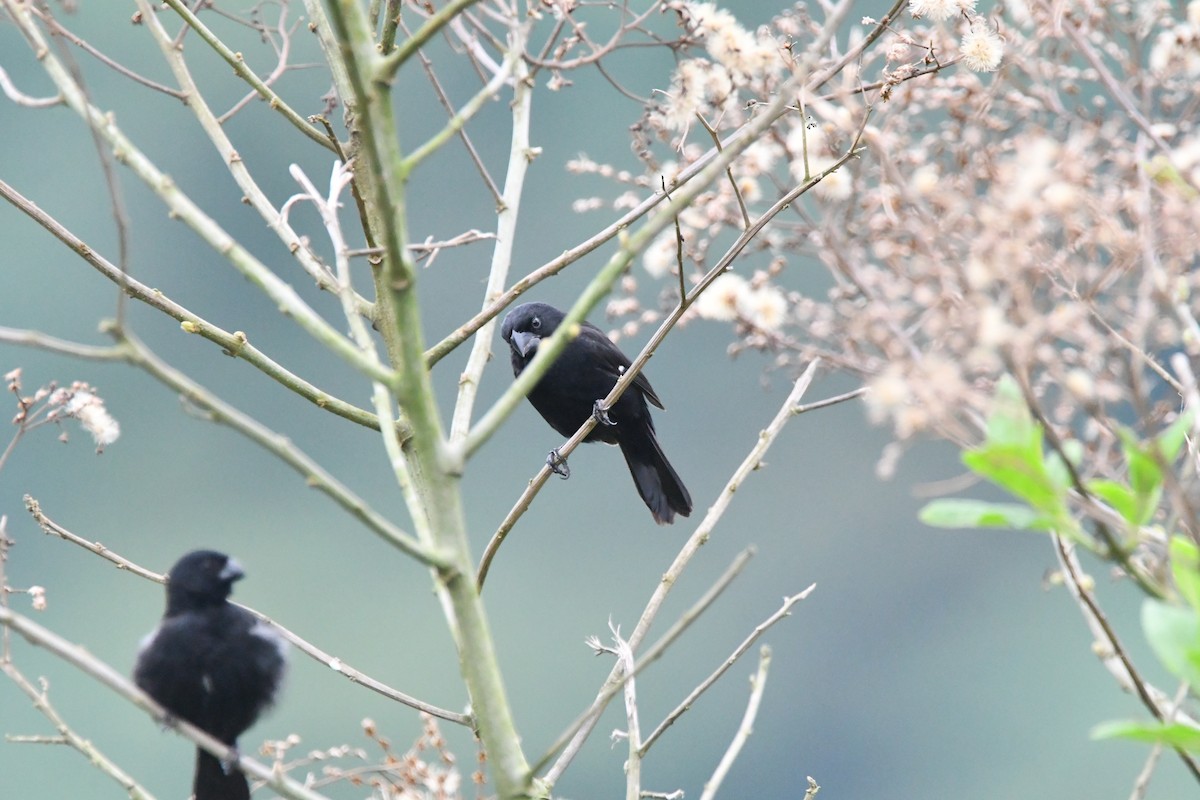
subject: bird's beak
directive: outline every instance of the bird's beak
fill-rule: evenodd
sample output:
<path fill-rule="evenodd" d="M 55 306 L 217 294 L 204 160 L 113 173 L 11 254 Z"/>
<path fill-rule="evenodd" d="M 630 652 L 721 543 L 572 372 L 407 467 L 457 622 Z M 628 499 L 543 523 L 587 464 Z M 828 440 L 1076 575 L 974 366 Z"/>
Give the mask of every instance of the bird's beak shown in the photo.
<path fill-rule="evenodd" d="M 233 582 L 239 580 L 244 577 L 244 572 L 240 564 L 234 559 L 230 558 L 218 576 L 223 582 Z"/>
<path fill-rule="evenodd" d="M 521 331 L 517 331 L 512 334 L 511 343 L 521 357 L 527 358 L 535 352 L 540 341 L 541 337 L 529 332 Z"/>

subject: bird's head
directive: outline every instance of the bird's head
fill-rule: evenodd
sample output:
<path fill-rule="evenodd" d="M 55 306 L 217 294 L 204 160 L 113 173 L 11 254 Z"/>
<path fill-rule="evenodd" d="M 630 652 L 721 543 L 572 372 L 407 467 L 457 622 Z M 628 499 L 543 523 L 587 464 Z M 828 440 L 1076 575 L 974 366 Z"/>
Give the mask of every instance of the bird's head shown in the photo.
<path fill-rule="evenodd" d="M 167 591 L 169 612 L 171 608 L 191 609 L 206 605 L 217 605 L 224 602 L 231 594 L 233 583 L 245 576 L 237 560 L 216 551 L 201 550 L 189 553 L 181 558 L 168 573 Z"/>
<path fill-rule="evenodd" d="M 514 356 L 522 359 L 527 362 L 533 358 L 542 339 L 553 334 L 565 316 L 560 310 L 543 303 L 526 303 L 515 308 L 507 314 L 502 324 L 501 333 L 503 338 L 508 344 Z"/>

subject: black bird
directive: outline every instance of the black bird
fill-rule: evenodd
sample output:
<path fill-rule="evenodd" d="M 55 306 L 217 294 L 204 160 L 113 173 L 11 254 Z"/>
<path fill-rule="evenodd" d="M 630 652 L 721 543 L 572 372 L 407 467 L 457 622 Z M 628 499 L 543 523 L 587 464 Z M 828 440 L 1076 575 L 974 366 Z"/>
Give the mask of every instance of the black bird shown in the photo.
<path fill-rule="evenodd" d="M 639 494 L 659 525 L 672 523 L 676 514 L 689 516 L 693 503 L 683 483 L 666 458 L 657 439 L 647 402 L 665 408 L 642 372 L 607 413 L 599 413 L 598 402 L 604 399 L 632 363 L 598 327 L 583 321 L 577 336 L 567 344 L 559 357 L 527 396 L 528 400 L 555 431 L 564 436 L 572 436 L 590 415 L 596 414 L 599 422 L 584 441 L 599 441 L 620 446 Z M 509 344 L 514 375 L 520 375 L 536 354 L 539 342 L 555 333 L 566 314 L 544 303 L 526 303 L 508 312 L 502 324 L 502 337 Z M 556 465 L 557 453 L 551 452 L 551 465 Z"/>
<path fill-rule="evenodd" d="M 275 631 L 245 610 L 228 602 L 233 583 L 245 575 L 236 560 L 215 551 L 196 551 L 181 557 L 168 574 L 166 611 L 158 627 L 142 641 L 134 671 L 135 683 L 177 718 L 188 721 L 233 748 L 238 737 L 272 704 L 284 674 L 286 643 Z M 198 747 L 193 788 L 195 800 L 249 800 L 249 788 L 245 776 L 234 767 L 226 769 L 218 759 Z"/>

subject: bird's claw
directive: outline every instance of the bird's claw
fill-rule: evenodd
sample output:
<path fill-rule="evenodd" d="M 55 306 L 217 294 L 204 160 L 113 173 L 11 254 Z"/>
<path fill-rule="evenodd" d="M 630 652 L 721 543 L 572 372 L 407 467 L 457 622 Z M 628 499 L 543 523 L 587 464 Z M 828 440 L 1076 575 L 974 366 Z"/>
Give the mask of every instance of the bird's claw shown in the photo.
<path fill-rule="evenodd" d="M 599 424 L 607 426 L 615 426 L 616 422 L 611 418 L 606 407 L 605 408 L 600 399 L 594 402 L 593 412 L 593 416 Z"/>
<path fill-rule="evenodd" d="M 222 770 L 225 775 L 229 775 L 235 768 L 240 757 L 240 750 L 235 746 L 231 748 L 232 752 L 229 758 L 225 759 L 221 759 L 220 763 Z"/>
<path fill-rule="evenodd" d="M 570 470 L 566 459 L 561 456 L 557 449 L 549 451 L 546 461 L 547 465 L 553 473 L 565 480 L 570 478 Z"/>

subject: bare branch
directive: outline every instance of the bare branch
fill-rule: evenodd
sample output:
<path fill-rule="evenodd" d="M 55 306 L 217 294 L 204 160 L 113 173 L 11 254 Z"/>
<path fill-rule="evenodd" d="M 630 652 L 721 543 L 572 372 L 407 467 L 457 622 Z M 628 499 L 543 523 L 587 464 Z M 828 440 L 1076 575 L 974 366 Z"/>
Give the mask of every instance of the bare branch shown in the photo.
<path fill-rule="evenodd" d="M 813 361 L 800 377 L 772 421 L 759 435 L 754 446 L 734 473 L 664 575 L 647 604 L 629 641 L 635 650 L 647 634 L 668 595 L 691 560 L 711 536 L 717 523 L 725 512 L 741 484 L 755 471 L 762 467 L 765 455 L 786 424 L 794 415 L 800 400 L 810 385 L 819 362 Z M 583 715 L 561 756 L 546 773 L 544 778 L 551 787 L 566 769 L 582 747 L 616 689 L 623 681 L 623 673 L 614 667 L 591 706 Z M 542 762 L 547 763 L 561 745 L 556 745 Z"/>
<path fill-rule="evenodd" d="M 7 71 L 0 67 L 0 88 L 11 101 L 19 105 L 31 108 L 48 108 L 65 103 L 61 93 L 52 97 L 38 98 L 25 94 L 16 88 L 9 77 Z"/>
<path fill-rule="evenodd" d="M 233 52 L 197 17 L 183 0 L 164 0 L 215 52 L 231 66 L 235 73 L 254 88 L 257 93 L 307 137 L 328 149 L 335 149 L 324 134 L 294 110 L 276 94 L 269 84 L 261 80 L 246 64 L 240 53 Z"/>
<path fill-rule="evenodd" d="M 668 630 L 662 637 L 647 649 L 631 673 L 624 671 L 621 661 L 615 665 L 610 680 L 606 682 L 593 706 L 577 717 L 531 770 L 535 774 L 551 760 L 563 747 L 568 747 L 556 764 L 575 755 L 574 742 L 585 729 L 589 732 L 594 723 L 592 716 L 598 702 L 602 708 L 622 690 L 627 680 L 638 675 L 648 666 L 661 657 L 683 632 L 703 614 L 744 568 L 756 550 L 751 547 L 741 551 L 718 579 Z M 631 638 L 627 643 L 631 650 L 636 646 Z"/>
<path fill-rule="evenodd" d="M 701 800 L 713 800 L 734 762 L 751 734 L 764 691 L 771 658 L 771 649 L 764 645 L 760 651 L 760 659 L 757 672 L 751 679 L 752 691 L 741 723 L 734 738 L 710 779 L 705 785 Z"/>
<path fill-rule="evenodd" d="M 161 726 L 170 728 L 226 764 L 234 765 L 245 774 L 263 781 L 274 790 L 285 797 L 297 800 L 327 800 L 324 795 L 312 791 L 301 784 L 244 755 L 235 748 L 229 747 L 200 729 L 172 715 L 117 671 L 85 649 L 71 643 L 29 619 L 6 608 L 0 606 L 0 623 L 18 633 L 31 644 L 44 649 L 98 681 L 112 691 L 148 714 Z"/>
<path fill-rule="evenodd" d="M 321 408 L 365 427 L 378 429 L 379 423 L 376 416 L 331 395 L 282 367 L 252 345 L 241 331 L 229 333 L 171 300 L 164 294 L 128 276 L 64 226 L 0 178 L 0 195 L 52 234 L 108 279 L 122 286 L 130 296 L 155 308 L 180 322 L 184 333 L 196 334 L 219 345 L 227 355 L 243 359 L 277 382 Z"/>
<path fill-rule="evenodd" d="M 154 796 L 109 758 L 90 740 L 78 734 L 58 712 L 50 702 L 48 683 L 43 679 L 41 687 L 37 687 L 8 659 L 0 659 L 0 669 L 32 702 L 34 706 L 58 731 L 58 736 L 51 743 L 67 745 L 76 750 L 100 771 L 111 778 L 134 800 L 154 800 Z M 8 737 L 8 741 L 23 741 L 22 737 Z"/>
<path fill-rule="evenodd" d="M 1055 534 L 1052 539 L 1066 585 L 1078 605 L 1091 632 L 1105 648 L 1100 654 L 1105 667 L 1123 688 L 1134 693 L 1153 716 L 1161 722 L 1178 722 L 1200 728 L 1200 723 L 1175 706 L 1168 695 L 1142 678 L 1108 620 L 1099 607 L 1090 589 L 1082 579 L 1082 569 L 1074 552 L 1072 544 L 1061 536 Z M 1200 767 L 1192 756 L 1181 749 L 1176 748 L 1176 753 L 1194 778 L 1200 782 Z"/>
<path fill-rule="evenodd" d="M 328 653 L 261 612 L 238 604 L 257 618 L 275 628 L 279 633 L 299 650 L 325 666 L 342 675 L 352 682 L 363 686 L 383 696 L 445 720 L 470 727 L 474 724 L 469 716 L 439 708 L 404 693 L 354 668 L 339 658 Z M 120 569 L 161 585 L 166 584 L 166 576 L 145 568 L 118 554 L 98 542 L 92 542 L 71 532 L 52 520 L 43 513 L 37 500 L 26 494 L 24 501 L 27 509 L 44 533 L 55 536 L 78 546 L 114 564 Z"/>
<path fill-rule="evenodd" d="M 711 675 L 698 685 L 659 725 L 643 742 L 639 751 L 639 756 L 644 757 L 656 740 L 681 716 L 692 707 L 697 699 L 723 675 L 753 644 L 766 630 L 785 617 L 790 616 L 790 609 L 798 602 L 805 599 L 816 587 L 815 582 L 798 594 L 785 598 L 782 607 L 756 627 L 752 632 Z"/>
<path fill-rule="evenodd" d="M 513 247 L 517 238 L 517 222 L 523 194 L 524 181 L 534 154 L 529 137 L 533 93 L 529 81 L 528 66 L 522 61 L 505 61 L 506 68 L 513 70 L 512 131 L 508 165 L 503 195 L 498 202 L 497 233 L 483 304 L 486 308 L 503 291 L 512 262 Z M 496 328 L 494 318 L 477 333 L 466 367 L 459 380 L 459 390 L 453 413 L 449 440 L 452 444 L 467 437 L 482 372 L 492 356 L 492 342 Z M 518 54 L 524 47 L 524 35 L 518 28 L 511 44 L 512 54 Z"/>

